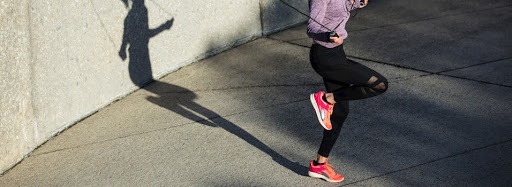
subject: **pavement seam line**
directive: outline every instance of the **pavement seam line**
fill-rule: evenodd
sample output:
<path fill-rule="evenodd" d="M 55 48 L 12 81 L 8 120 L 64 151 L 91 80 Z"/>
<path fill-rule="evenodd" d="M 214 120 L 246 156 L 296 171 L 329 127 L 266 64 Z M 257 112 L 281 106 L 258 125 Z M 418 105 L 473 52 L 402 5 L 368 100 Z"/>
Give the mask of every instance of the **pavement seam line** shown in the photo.
<path fill-rule="evenodd" d="M 469 78 L 456 76 L 452 75 L 442 74 L 436 74 L 438 73 L 434 74 L 435 75 L 443 76 L 448 77 L 460 79 L 470 81 L 476 82 L 478 83 L 491 85 L 504 87 L 507 88 L 512 88 L 512 86 L 508 85 L 501 84 L 489 82 L 487 81 L 477 80 Z"/>
<path fill-rule="evenodd" d="M 463 151 L 447 156 L 435 159 L 419 164 L 404 168 L 389 172 L 379 175 L 357 181 L 342 185 L 342 186 L 346 186 L 374 179 L 382 177 L 400 172 L 415 168 L 429 164 L 447 159 L 453 158 L 462 155 L 470 153 L 488 148 L 512 142 L 512 139 L 502 141 L 483 146 Z"/>
<path fill-rule="evenodd" d="M 444 74 L 442 73 L 460 70 L 462 69 L 474 67 L 504 60 L 511 59 L 509 58 L 508 58 L 496 60 L 471 65 L 457 68 L 449 70 L 445 70 L 437 72 L 430 72 L 430 71 L 413 68 L 408 67 L 389 63 L 372 60 L 353 56 L 346 55 L 349 57 L 356 59 L 368 61 L 373 62 L 379 64 L 391 66 L 404 69 L 418 71 L 428 74 L 409 77 L 405 79 L 397 80 L 400 81 L 407 80 L 411 79 L 436 75 L 448 77 L 461 79 L 469 81 L 498 86 L 509 88 L 512 88 L 512 86 L 485 81 L 462 77 L 452 75 Z"/>
<path fill-rule="evenodd" d="M 357 57 L 348 55 L 346 56 L 352 58 L 356 59 L 363 60 L 374 63 L 378 64 L 391 66 L 403 69 L 417 71 L 425 73 L 427 73 L 427 75 L 423 75 L 424 76 L 435 74 L 434 72 L 430 72 L 425 70 L 415 69 L 415 68 L 398 65 L 384 62 Z M 404 77 L 398 77 L 388 80 L 393 80 L 400 81 L 409 80 L 415 78 L 422 77 L 422 75 L 413 75 L 412 76 Z M 293 43 L 286 41 L 273 38 L 267 38 L 269 39 L 285 43 L 297 46 L 307 48 L 311 48 L 308 46 L 301 45 L 299 44 Z"/>
<path fill-rule="evenodd" d="M 426 21 L 444 18 L 448 17 L 457 16 L 461 15 L 474 13 L 487 11 L 490 10 L 502 8 L 506 8 L 512 6 L 512 5 L 506 5 L 502 6 L 483 9 L 481 9 L 465 12 L 454 14 L 428 18 L 417 20 L 405 22 L 396 23 L 392 24 L 378 26 L 370 28 L 347 30 L 348 32 L 352 32 L 370 30 L 375 29 L 392 26 L 397 26 L 397 25 L 413 23 Z M 287 41 L 271 38 L 272 39 L 287 42 L 296 41 L 305 39 L 309 39 L 307 38 L 303 38 L 295 39 Z M 307 46 L 300 45 L 298 44 L 294 44 L 296 45 L 310 48 Z"/>
<path fill-rule="evenodd" d="M 469 14 L 483 12 L 498 9 L 511 7 L 512 5 L 512 4 L 507 4 L 509 5 L 506 5 L 495 7 L 483 9 L 479 9 L 470 11 L 453 14 L 443 15 L 445 16 L 432 17 L 419 20 L 409 21 L 391 24 L 378 26 L 376 27 L 361 29 L 348 30 L 349 32 L 352 31 L 364 31 L 369 30 L 376 29 L 393 26 L 396 26 L 404 24 L 416 23 L 421 22 L 439 19 L 450 17 L 458 16 L 466 14 Z"/>
<path fill-rule="evenodd" d="M 360 57 L 358 57 L 350 55 L 345 55 L 348 57 L 356 59 L 361 60 L 367 61 L 379 64 L 391 66 L 404 69 L 417 71 L 430 74 L 435 74 L 435 72 L 432 72 L 424 70 L 418 69 L 411 67 L 403 66 L 385 62 L 368 59 Z M 301 47 L 307 48 L 311 48 L 311 47 L 293 43 L 286 41 L 273 38 L 269 38 L 269 39 L 285 43 Z"/>
<path fill-rule="evenodd" d="M 238 90 L 243 89 L 264 88 L 285 87 L 304 87 L 317 86 L 321 86 L 323 85 L 322 81 L 317 83 L 303 84 L 283 84 L 263 85 L 242 86 L 235 87 L 223 88 L 206 89 L 198 90 L 193 90 L 177 92 L 154 92 L 157 94 L 178 94 L 193 93 L 204 92 L 219 91 Z M 394 80 L 399 81 L 408 80 L 412 78 L 417 78 L 421 75 L 411 75 L 413 76 L 403 77 L 398 77 L 387 80 Z M 142 93 L 138 95 L 140 95 L 144 96 L 145 95 L 153 95 L 151 94 Z"/>
<path fill-rule="evenodd" d="M 503 58 L 489 61 L 476 64 L 467 66 L 466 67 L 462 67 L 449 70 L 446 70 L 442 71 L 436 73 L 438 74 L 445 73 L 453 71 L 455 71 L 464 69 L 478 66 L 483 65 L 489 64 L 502 61 L 512 59 L 512 57 L 505 57 L 507 58 Z"/>
<path fill-rule="evenodd" d="M 285 87 L 304 87 L 317 86 L 321 86 L 323 85 L 322 81 L 317 83 L 303 84 L 283 84 L 263 85 L 242 86 L 235 87 L 223 88 L 206 89 L 198 90 L 193 90 L 172 92 L 155 92 L 155 94 L 178 94 L 195 93 L 202 92 L 221 91 L 236 90 L 243 89 L 264 88 Z M 389 80 L 402 81 L 420 77 L 422 75 L 411 75 L 413 76 L 402 77 L 398 77 L 390 79 L 387 80 Z M 145 93 L 136 94 L 139 96 L 148 96 L 153 94 L 151 94 Z"/>
<path fill-rule="evenodd" d="M 394 64 L 385 62 L 378 61 L 347 55 L 347 57 L 362 60 L 373 62 L 379 64 L 387 65 L 399 68 L 410 70 L 419 71 L 427 74 L 424 75 L 414 76 L 411 78 L 428 77 L 426 76 L 436 75 L 448 77 L 461 79 L 480 83 L 504 87 L 508 88 L 512 88 L 512 86 L 501 84 L 495 83 L 479 80 L 463 77 L 456 76 L 452 75 L 444 74 L 443 73 L 460 70 L 462 69 L 474 67 L 487 64 L 501 61 L 511 59 L 512 57 L 494 60 L 466 66 L 448 70 L 445 70 L 437 72 L 432 72 L 425 70 L 418 69 L 404 66 Z M 409 79 L 404 79 L 402 80 L 397 80 L 400 81 L 407 80 Z"/>
<path fill-rule="evenodd" d="M 302 84 L 295 84 L 297 85 L 291 84 L 280 84 L 266 85 L 262 85 L 242 86 L 235 87 L 221 88 L 207 89 L 197 90 L 193 90 L 177 92 L 155 92 L 158 94 L 172 94 L 191 93 L 202 92 L 217 91 L 221 91 L 236 90 L 243 89 L 262 88 L 282 87 L 301 87 L 316 86 L 323 85 L 323 83 L 319 82 L 318 83 Z M 141 93 L 141 95 L 151 95 L 149 94 Z"/>
<path fill-rule="evenodd" d="M 274 105 L 271 105 L 241 112 L 228 114 L 223 116 L 219 115 L 213 117 L 209 117 L 204 119 L 198 120 L 191 122 L 173 126 L 141 132 L 133 134 L 126 135 L 114 138 L 99 141 L 67 148 L 58 149 L 46 152 L 45 152 L 34 154 L 29 155 L 28 157 L 36 157 L 40 156 L 54 153 L 62 151 L 76 149 L 89 146 L 112 141 L 142 135 L 160 131 L 164 131 L 169 129 L 181 127 L 201 122 L 206 121 L 212 121 L 219 118 L 224 118 L 236 115 L 252 112 L 268 108 L 286 105 L 294 103 L 303 102 L 307 100 L 309 100 L 309 98 L 305 99 L 302 99 L 294 100 L 287 102 Z"/>
<path fill-rule="evenodd" d="M 505 60 L 511 59 L 512 57 L 509 57 L 480 63 L 462 67 L 460 67 L 453 69 L 445 70 L 437 72 L 433 72 L 425 70 L 394 64 L 391 63 L 374 60 L 369 59 L 350 55 L 345 55 L 348 57 L 355 59 L 367 61 L 383 65 L 386 65 L 395 67 L 403 69 L 416 71 L 426 73 L 428 74 L 423 75 L 407 77 L 404 79 L 397 78 L 394 80 L 401 81 L 408 80 L 416 78 L 424 77 L 434 75 L 436 75 L 448 77 L 461 79 L 480 83 L 504 87 L 508 88 L 512 88 L 512 86 L 501 84 L 495 83 L 479 80 L 468 78 L 450 75 L 444 74 L 443 73 L 467 68 L 474 67 L 481 65 L 483 65 L 500 61 Z M 308 46 L 301 45 L 299 44 L 291 43 L 287 41 L 277 39 L 273 38 L 268 38 L 270 39 L 297 46 L 308 48 L 311 48 Z"/>
<path fill-rule="evenodd" d="M 387 62 L 379 61 L 365 58 L 361 57 L 359 57 L 351 55 L 345 55 L 348 57 L 355 59 L 367 61 L 379 64 L 391 66 L 403 69 L 411 70 L 420 72 L 425 73 L 431 74 L 435 74 L 435 72 L 433 72 L 426 70 L 419 69 L 412 67 L 405 66 L 394 64 Z"/>

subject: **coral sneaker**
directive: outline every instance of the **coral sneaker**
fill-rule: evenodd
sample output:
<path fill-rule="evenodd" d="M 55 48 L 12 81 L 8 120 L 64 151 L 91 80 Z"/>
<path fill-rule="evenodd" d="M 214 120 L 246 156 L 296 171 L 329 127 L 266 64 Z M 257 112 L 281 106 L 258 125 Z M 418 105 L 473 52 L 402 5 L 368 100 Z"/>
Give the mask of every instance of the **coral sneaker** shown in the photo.
<path fill-rule="evenodd" d="M 325 95 L 325 91 L 321 91 L 310 95 L 310 100 L 315 110 L 318 120 L 323 127 L 327 130 L 331 130 L 332 129 L 332 125 L 330 119 L 330 117 L 333 111 L 333 106 L 335 105 L 329 104 L 327 103 L 322 100 L 322 97 Z"/>
<path fill-rule="evenodd" d="M 335 183 L 340 182 L 344 180 L 344 177 L 334 171 L 332 165 L 326 163 L 323 165 L 314 166 L 313 161 L 310 162 L 309 170 L 308 174 L 310 177 L 323 179 L 329 182 L 331 182 Z"/>

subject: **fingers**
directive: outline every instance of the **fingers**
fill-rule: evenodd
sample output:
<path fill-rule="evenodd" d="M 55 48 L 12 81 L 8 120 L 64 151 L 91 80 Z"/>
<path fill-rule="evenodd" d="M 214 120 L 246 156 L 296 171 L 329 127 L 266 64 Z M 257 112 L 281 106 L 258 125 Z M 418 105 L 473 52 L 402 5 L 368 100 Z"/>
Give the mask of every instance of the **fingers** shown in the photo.
<path fill-rule="evenodd" d="M 331 43 L 336 44 L 334 45 L 338 45 L 342 43 L 343 41 L 344 40 L 340 37 L 330 37 Z"/>
<path fill-rule="evenodd" d="M 124 61 L 127 57 L 126 52 L 122 51 L 119 51 L 119 57 Z"/>

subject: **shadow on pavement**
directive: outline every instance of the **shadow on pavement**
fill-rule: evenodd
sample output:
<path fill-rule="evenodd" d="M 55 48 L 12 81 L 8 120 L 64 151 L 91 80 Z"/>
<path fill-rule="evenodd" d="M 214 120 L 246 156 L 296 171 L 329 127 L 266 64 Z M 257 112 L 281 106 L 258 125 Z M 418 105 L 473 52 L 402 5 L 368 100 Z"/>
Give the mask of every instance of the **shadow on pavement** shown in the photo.
<path fill-rule="evenodd" d="M 296 162 L 293 162 L 272 149 L 248 132 L 213 111 L 206 108 L 193 101 L 196 97 L 196 94 L 182 87 L 159 81 L 155 81 L 143 89 L 147 90 L 158 95 L 157 97 L 150 96 L 146 97 L 147 100 L 157 105 L 167 109 L 193 121 L 212 127 L 219 127 L 234 135 L 272 157 L 274 161 L 296 173 L 305 176 L 306 174 L 307 168 Z"/>
<path fill-rule="evenodd" d="M 155 80 L 152 77 L 151 63 L 148 45 L 151 38 L 166 30 L 170 29 L 174 20 L 173 18 L 155 29 L 150 29 L 148 25 L 148 12 L 143 0 L 132 0 L 131 9 L 127 0 L 122 1 L 130 10 L 124 22 L 124 27 L 123 42 L 120 48 L 119 55 L 124 61 L 127 57 L 126 50 L 128 46 L 129 60 L 129 72 L 132 82 L 143 89 L 155 94 L 159 96 L 147 96 L 147 100 L 159 106 L 167 109 L 188 119 L 208 126 L 221 128 L 236 136 L 269 155 L 276 162 L 300 175 L 306 176 L 307 168 L 296 162 L 292 162 L 266 145 L 248 132 L 222 117 L 218 114 L 204 107 L 193 101 L 197 96 L 191 91 L 185 88 L 167 83 Z M 150 82 L 151 84 L 143 86 Z M 175 93 L 178 93 L 176 98 Z"/>

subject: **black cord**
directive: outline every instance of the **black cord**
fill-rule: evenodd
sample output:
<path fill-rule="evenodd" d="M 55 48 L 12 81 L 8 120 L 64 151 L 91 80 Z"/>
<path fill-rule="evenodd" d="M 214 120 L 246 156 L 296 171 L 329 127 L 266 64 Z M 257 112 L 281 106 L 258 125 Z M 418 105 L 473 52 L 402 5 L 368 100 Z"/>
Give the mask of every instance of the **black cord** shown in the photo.
<path fill-rule="evenodd" d="M 316 20 L 312 18 L 308 15 L 299 10 L 291 5 L 287 3 L 282 0 L 278 0 L 280 1 L 284 4 L 298 12 L 307 17 L 321 26 L 330 31 L 332 32 L 337 28 L 330 30 L 332 29 L 330 29 L 317 21 Z"/>

